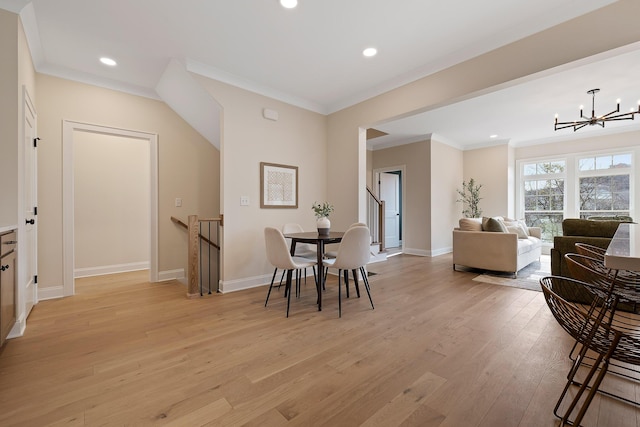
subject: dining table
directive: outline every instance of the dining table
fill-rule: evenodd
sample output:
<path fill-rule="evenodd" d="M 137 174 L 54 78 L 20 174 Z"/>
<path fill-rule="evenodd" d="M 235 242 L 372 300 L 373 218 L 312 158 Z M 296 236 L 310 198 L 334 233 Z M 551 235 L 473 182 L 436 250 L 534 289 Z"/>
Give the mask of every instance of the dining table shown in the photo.
<path fill-rule="evenodd" d="M 607 248 L 604 258 L 604 265 L 611 270 L 617 270 L 640 271 L 640 224 L 632 223 L 620 223 L 610 243 Z"/>
<path fill-rule="evenodd" d="M 291 239 L 291 256 L 295 254 L 296 243 L 301 243 L 314 244 L 317 248 L 317 278 L 316 285 L 318 297 L 317 296 L 318 311 L 322 311 L 322 285 L 324 278 L 324 273 L 323 262 L 325 251 L 325 245 L 341 242 L 345 232 L 333 231 L 323 235 L 316 231 L 312 232 L 285 233 L 283 237 Z M 290 270 L 287 274 L 288 275 L 287 280 L 290 281 L 292 273 Z"/>

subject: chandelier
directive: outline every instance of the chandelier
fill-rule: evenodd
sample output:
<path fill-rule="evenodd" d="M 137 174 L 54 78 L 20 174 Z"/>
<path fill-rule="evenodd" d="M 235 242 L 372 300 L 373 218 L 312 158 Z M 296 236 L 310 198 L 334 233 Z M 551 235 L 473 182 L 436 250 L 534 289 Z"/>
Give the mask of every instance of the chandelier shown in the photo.
<path fill-rule="evenodd" d="M 583 115 L 583 106 L 580 106 L 580 120 L 568 122 L 558 122 L 558 116 L 556 113 L 554 128 L 555 131 L 566 128 L 573 127 L 574 132 L 588 125 L 598 125 L 604 128 L 607 121 L 632 120 L 634 119 L 634 114 L 640 114 L 640 100 L 637 111 L 633 111 L 633 109 L 628 113 L 620 113 L 620 99 L 617 100 L 617 105 L 615 110 L 609 113 L 599 116 L 595 116 L 595 94 L 601 90 L 596 88 L 586 92 L 592 96 L 592 110 L 591 117 L 587 117 Z"/>

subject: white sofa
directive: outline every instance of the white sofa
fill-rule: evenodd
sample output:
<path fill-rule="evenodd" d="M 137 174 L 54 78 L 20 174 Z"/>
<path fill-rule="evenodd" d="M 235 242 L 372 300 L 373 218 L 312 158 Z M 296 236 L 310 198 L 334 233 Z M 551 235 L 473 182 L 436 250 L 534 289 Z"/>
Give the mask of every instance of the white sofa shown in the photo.
<path fill-rule="evenodd" d="M 540 228 L 522 226 L 518 232 L 513 231 L 511 225 L 504 231 L 485 231 L 482 227 L 482 219 L 461 219 L 459 228 L 453 230 L 453 268 L 456 269 L 456 265 L 486 270 L 512 273 L 515 278 L 518 271 L 531 263 L 540 259 L 542 245 Z M 512 220 L 495 217 L 504 224 L 509 224 Z M 479 226 L 475 224 L 471 222 L 477 222 Z"/>

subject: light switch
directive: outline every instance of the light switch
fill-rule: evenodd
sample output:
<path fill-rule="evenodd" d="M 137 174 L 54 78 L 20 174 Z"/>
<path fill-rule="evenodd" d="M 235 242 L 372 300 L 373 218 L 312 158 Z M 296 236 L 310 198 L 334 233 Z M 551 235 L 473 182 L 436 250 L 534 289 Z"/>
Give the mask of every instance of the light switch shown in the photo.
<path fill-rule="evenodd" d="M 247 196 L 241 196 L 240 201 L 240 205 L 243 206 L 249 206 L 249 197 Z"/>
<path fill-rule="evenodd" d="M 182 205 L 182 199 L 180 198 L 176 198 L 175 201 L 175 207 L 181 207 Z"/>

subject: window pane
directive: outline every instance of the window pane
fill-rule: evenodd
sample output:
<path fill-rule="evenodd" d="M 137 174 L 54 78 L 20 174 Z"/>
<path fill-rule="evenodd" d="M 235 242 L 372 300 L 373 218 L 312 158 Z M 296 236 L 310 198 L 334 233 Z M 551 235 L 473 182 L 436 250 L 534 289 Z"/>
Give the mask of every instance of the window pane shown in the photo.
<path fill-rule="evenodd" d="M 594 170 L 595 168 L 595 159 L 593 158 L 585 158 L 579 160 L 579 170 L 582 171 Z"/>
<path fill-rule="evenodd" d="M 587 217 L 593 214 L 593 210 L 601 213 L 615 211 L 628 211 L 630 204 L 629 184 L 630 180 L 630 175 L 609 175 L 611 176 L 591 177 L 580 178 L 579 182 L 580 188 L 580 203 L 581 217 Z M 588 211 L 589 215 L 584 214 Z"/>
<path fill-rule="evenodd" d="M 596 158 L 596 169 L 598 170 L 609 169 L 611 166 L 612 156 L 599 156 L 597 157 Z"/>
<path fill-rule="evenodd" d="M 631 154 L 619 154 L 613 156 L 613 161 L 612 163 L 615 168 L 627 167 L 631 167 Z"/>
<path fill-rule="evenodd" d="M 542 242 L 553 243 L 553 237 L 557 235 L 562 235 L 562 227 L 563 213 L 525 213 L 525 221 L 528 226 L 540 227 L 542 230 Z"/>
<path fill-rule="evenodd" d="M 525 176 L 534 175 L 536 174 L 536 164 L 525 164 L 524 166 L 524 170 L 523 172 Z"/>

